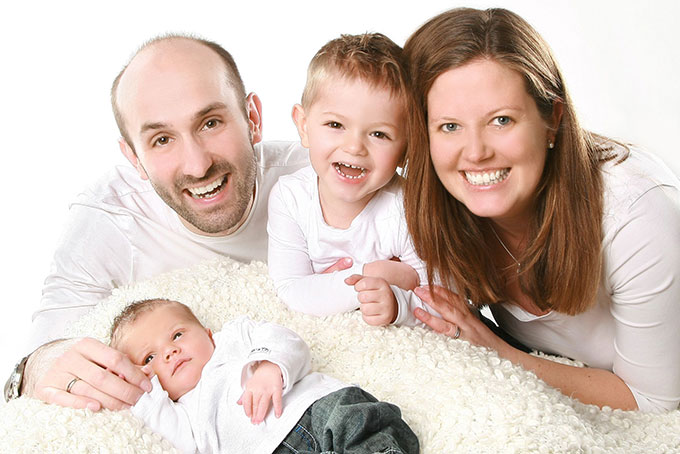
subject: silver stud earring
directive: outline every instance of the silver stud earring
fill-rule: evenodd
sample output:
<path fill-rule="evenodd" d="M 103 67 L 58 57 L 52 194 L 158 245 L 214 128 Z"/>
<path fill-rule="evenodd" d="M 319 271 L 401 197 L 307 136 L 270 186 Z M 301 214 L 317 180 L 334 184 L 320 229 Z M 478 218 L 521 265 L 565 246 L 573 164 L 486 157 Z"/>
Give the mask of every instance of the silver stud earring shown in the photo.
<path fill-rule="evenodd" d="M 554 147 L 554 144 L 551 140 L 548 144 L 548 148 L 551 149 L 555 148 Z"/>

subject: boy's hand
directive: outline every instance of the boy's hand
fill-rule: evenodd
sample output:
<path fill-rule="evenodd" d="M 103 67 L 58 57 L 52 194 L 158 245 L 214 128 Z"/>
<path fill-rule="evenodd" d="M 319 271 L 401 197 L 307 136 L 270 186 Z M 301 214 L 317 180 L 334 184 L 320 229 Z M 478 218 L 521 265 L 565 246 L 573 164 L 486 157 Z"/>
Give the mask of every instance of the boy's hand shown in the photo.
<path fill-rule="evenodd" d="M 345 279 L 345 283 L 349 285 L 353 285 L 358 294 L 358 298 L 363 319 L 368 324 L 374 326 L 382 326 L 392 324 L 396 319 L 398 310 L 396 298 L 393 293 L 389 283 L 385 279 L 377 277 L 372 277 L 355 274 Z"/>
<path fill-rule="evenodd" d="M 368 276 L 382 278 L 387 281 L 390 285 L 395 285 L 405 290 L 412 290 L 419 285 L 419 277 L 414 268 L 407 264 L 393 260 L 378 260 L 364 265 L 363 270 L 364 276 Z"/>
<path fill-rule="evenodd" d="M 280 368 L 275 364 L 268 361 L 262 361 L 257 365 L 253 374 L 246 382 L 244 391 L 237 403 L 243 406 L 246 416 L 248 416 L 253 424 L 258 424 L 262 422 L 268 413 L 270 402 L 273 402 L 274 413 L 277 418 L 281 416 L 282 412 L 282 401 L 283 381 Z"/>

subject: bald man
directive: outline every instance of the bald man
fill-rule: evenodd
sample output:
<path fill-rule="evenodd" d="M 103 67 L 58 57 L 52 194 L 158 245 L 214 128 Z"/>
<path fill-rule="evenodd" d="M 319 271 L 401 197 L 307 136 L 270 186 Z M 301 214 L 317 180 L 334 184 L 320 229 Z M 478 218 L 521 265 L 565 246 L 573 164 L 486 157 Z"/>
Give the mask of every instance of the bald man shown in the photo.
<path fill-rule="evenodd" d="M 226 255 L 240 261 L 267 260 L 266 218 L 268 193 L 280 175 L 288 174 L 308 164 L 308 152 L 298 144 L 280 142 L 262 143 L 262 107 L 256 94 L 247 94 L 231 55 L 215 43 L 181 36 L 170 36 L 153 40 L 141 48 L 113 82 L 112 106 L 121 135 L 120 149 L 133 166 L 117 167 L 100 182 L 80 195 L 71 207 L 69 225 L 56 252 L 51 274 L 46 279 L 41 307 L 34 315 L 32 345 L 41 346 L 29 356 L 22 387 L 25 393 L 51 403 L 78 408 L 119 409 L 133 404 L 150 385 L 148 379 L 122 354 L 94 340 L 62 341 L 66 326 L 111 294 L 112 289 L 164 272 Z M 22 375 L 14 373 L 15 382 Z"/>

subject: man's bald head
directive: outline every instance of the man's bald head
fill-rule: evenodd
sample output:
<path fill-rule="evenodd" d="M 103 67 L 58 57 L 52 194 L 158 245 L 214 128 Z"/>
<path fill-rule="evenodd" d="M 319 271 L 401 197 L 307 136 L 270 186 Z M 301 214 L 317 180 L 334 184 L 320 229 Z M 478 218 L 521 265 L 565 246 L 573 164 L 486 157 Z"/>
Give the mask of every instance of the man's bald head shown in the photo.
<path fill-rule="evenodd" d="M 130 146 L 134 148 L 129 132 L 126 127 L 119 91 L 121 83 L 129 69 L 134 70 L 136 66 L 148 67 L 148 65 L 163 64 L 166 56 L 184 53 L 187 58 L 202 58 L 205 53 L 201 51 L 206 49 L 212 51 L 221 61 L 224 66 L 226 82 L 233 91 L 236 99 L 243 100 L 243 110 L 244 116 L 248 116 L 245 87 L 237 67 L 230 53 L 217 43 L 192 36 L 172 34 L 154 38 L 142 45 L 124 67 L 114 80 L 111 91 L 111 99 L 114 116 L 121 135 Z"/>

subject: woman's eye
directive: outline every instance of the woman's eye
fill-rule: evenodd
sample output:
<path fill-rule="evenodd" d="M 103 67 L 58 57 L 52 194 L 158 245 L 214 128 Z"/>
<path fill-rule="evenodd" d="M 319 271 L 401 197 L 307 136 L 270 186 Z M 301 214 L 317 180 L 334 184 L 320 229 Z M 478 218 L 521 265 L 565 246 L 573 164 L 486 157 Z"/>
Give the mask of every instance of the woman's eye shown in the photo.
<path fill-rule="evenodd" d="M 143 362 L 144 366 L 145 365 L 151 362 L 153 359 L 155 355 L 151 354 L 151 355 L 146 356 Z"/>
<path fill-rule="evenodd" d="M 445 132 L 451 132 L 455 131 L 459 129 L 459 125 L 455 123 L 447 123 L 443 125 L 442 125 L 441 129 Z"/>
<path fill-rule="evenodd" d="M 174 340 L 176 340 L 182 336 L 182 333 L 180 332 L 178 332 L 174 334 L 173 339 Z"/>
<path fill-rule="evenodd" d="M 505 126 L 511 123 L 512 120 L 507 116 L 499 116 L 494 119 L 495 124 L 499 125 L 500 126 Z"/>

